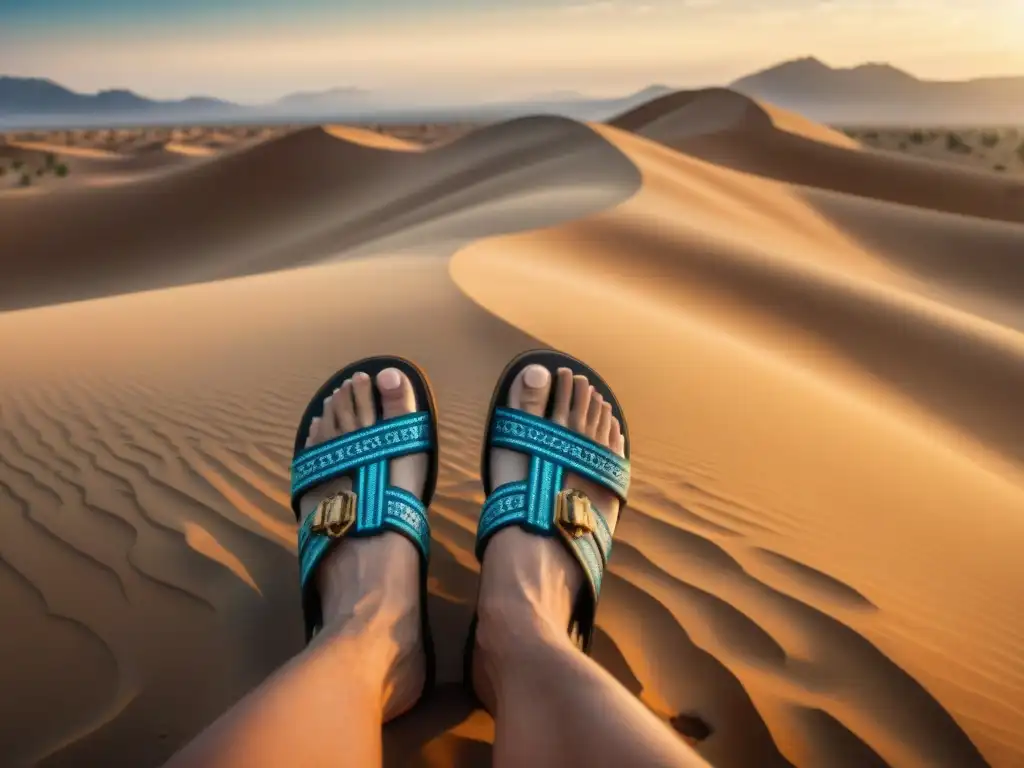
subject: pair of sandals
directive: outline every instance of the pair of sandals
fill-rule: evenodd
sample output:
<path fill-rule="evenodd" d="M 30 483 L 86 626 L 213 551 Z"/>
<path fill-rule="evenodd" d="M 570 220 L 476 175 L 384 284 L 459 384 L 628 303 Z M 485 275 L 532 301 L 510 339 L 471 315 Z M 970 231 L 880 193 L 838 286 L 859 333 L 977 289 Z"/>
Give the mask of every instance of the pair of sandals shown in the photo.
<path fill-rule="evenodd" d="M 481 563 L 490 537 L 511 524 L 542 537 L 558 536 L 581 566 L 587 580 L 576 597 L 567 632 L 584 654 L 590 650 L 602 580 L 611 553 L 614 533 L 603 514 L 580 490 L 562 487 L 565 472 L 586 478 L 615 494 L 625 508 L 630 480 L 630 446 L 626 419 L 611 389 L 592 368 L 565 353 L 537 349 L 514 357 L 500 376 L 489 406 L 485 444 L 481 456 L 481 476 L 487 497 L 480 515 L 474 553 Z M 326 554 L 346 538 L 367 537 L 394 530 L 410 539 L 420 552 L 421 622 L 428 673 L 418 701 L 434 686 L 434 655 L 427 613 L 427 568 L 430 544 L 428 511 L 436 486 L 439 462 L 436 403 L 426 374 L 412 362 L 398 357 L 382 356 L 362 359 L 336 372 L 317 392 L 303 414 L 296 437 L 291 475 L 291 504 L 298 520 L 300 499 L 308 490 L 341 476 L 351 477 L 353 489 L 324 498 L 299 527 L 300 582 L 307 643 L 322 626 L 321 606 L 314 573 Z M 554 374 L 558 368 L 568 368 L 576 375 L 584 375 L 612 408 L 612 415 L 620 421 L 625 458 L 581 434 L 549 421 L 554 402 L 550 395 L 544 418 L 504 406 L 513 382 L 523 369 L 538 363 Z M 359 370 L 373 377 L 387 368 L 396 368 L 409 377 L 419 411 L 377 423 L 311 447 L 305 447 L 312 420 L 322 414 L 323 401 Z M 429 467 L 422 500 L 388 483 L 389 460 L 416 453 L 429 454 Z M 516 451 L 530 457 L 528 479 L 493 487 L 488 456 L 494 447 Z M 469 687 L 476 623 L 474 614 L 465 654 L 466 683 Z"/>

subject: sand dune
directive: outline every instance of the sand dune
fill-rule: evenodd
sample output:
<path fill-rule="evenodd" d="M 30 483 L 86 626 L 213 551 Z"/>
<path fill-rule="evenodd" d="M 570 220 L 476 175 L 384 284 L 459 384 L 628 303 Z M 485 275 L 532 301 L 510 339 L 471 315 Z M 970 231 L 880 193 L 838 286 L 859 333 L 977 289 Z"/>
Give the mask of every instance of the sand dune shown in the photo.
<path fill-rule="evenodd" d="M 65 189 L 49 195 L 13 199 L 0 208 L 0 229 L 8 233 L 5 246 L 20 257 L 7 267 L 9 278 L 0 289 L 0 306 L 13 307 L 220 278 L 295 266 L 373 243 L 375 248 L 417 248 L 431 242 L 447 247 L 472 237 L 546 225 L 614 202 L 640 184 L 636 169 L 615 149 L 585 126 L 557 118 L 533 118 L 483 129 L 429 153 L 396 153 L 348 136 L 341 139 L 320 128 L 310 128 L 168 174 L 147 177 L 131 185 L 97 189 Z M 61 270 L 64 280 L 52 281 L 53 270 Z M 65 246 L 69 241 L 78 244 L 72 253 Z"/>
<path fill-rule="evenodd" d="M 103 188 L 71 187 L 0 200 L 0 346 L 5 351 L 0 402 L 0 592 L 19 631 L 0 634 L 2 690 L 0 752 L 17 765 L 156 764 L 301 646 L 292 519 L 286 501 L 288 455 L 295 419 L 322 378 L 353 357 L 385 351 L 411 356 L 429 369 L 440 397 L 443 462 L 433 520 L 430 611 L 439 643 L 440 690 L 429 711 L 387 729 L 387 762 L 394 765 L 487 765 L 492 725 L 458 690 L 462 646 L 477 586 L 472 536 L 481 498 L 476 467 L 489 386 L 511 354 L 539 344 L 559 346 L 597 365 L 620 394 L 631 420 L 637 481 L 599 614 L 596 658 L 718 766 L 1016 766 L 1024 762 L 1024 582 L 1019 555 L 1024 539 L 1024 434 L 1018 398 L 1024 386 L 1024 217 L 993 179 L 861 150 L 840 134 L 720 91 L 666 97 L 602 127 L 541 116 L 483 128 L 433 148 L 351 127 L 305 129 Z"/>
<path fill-rule="evenodd" d="M 1024 180 L 917 158 L 864 149 L 840 133 L 808 121 L 778 108 L 765 106 L 737 93 L 722 89 L 665 96 L 610 121 L 610 125 L 645 136 L 684 153 L 726 167 L 787 182 L 940 211 L 1015 222 L 1024 222 Z"/>
<path fill-rule="evenodd" d="M 631 110 L 609 121 L 615 127 L 634 132 L 664 143 L 669 143 L 693 136 L 728 133 L 737 130 L 746 130 L 752 133 L 768 133 L 779 131 L 815 141 L 854 150 L 861 145 L 842 133 L 813 122 L 796 113 L 756 101 L 729 89 L 718 88 L 668 94 Z"/>

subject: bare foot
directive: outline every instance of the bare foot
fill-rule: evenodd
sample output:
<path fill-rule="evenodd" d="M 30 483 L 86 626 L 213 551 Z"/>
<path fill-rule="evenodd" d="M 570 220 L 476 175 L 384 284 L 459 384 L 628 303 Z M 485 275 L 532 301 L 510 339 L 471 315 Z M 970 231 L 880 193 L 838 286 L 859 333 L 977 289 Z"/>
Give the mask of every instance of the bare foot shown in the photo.
<path fill-rule="evenodd" d="M 570 643 L 567 631 L 575 598 L 585 581 L 581 567 L 558 538 L 545 538 L 527 533 L 514 525 L 495 533 L 485 549 L 478 606 L 478 624 L 473 665 L 473 684 L 482 701 L 493 711 L 495 670 L 504 654 L 519 653 L 539 639 L 545 642 Z M 604 401 L 585 376 L 574 376 L 568 368 L 559 368 L 555 376 L 552 421 L 585 436 L 623 456 L 624 440 L 618 420 L 613 418 L 611 404 Z M 552 375 L 541 365 L 529 365 L 519 373 L 510 389 L 508 406 L 543 418 L 552 388 Z M 581 490 L 604 515 L 612 532 L 616 529 L 620 499 L 605 488 L 569 472 L 563 479 L 563 487 Z M 529 458 L 523 454 L 504 449 L 492 449 L 490 458 L 493 487 L 528 478 Z"/>
<path fill-rule="evenodd" d="M 424 685 L 426 666 L 421 634 L 420 601 L 420 554 L 411 541 L 396 532 L 387 532 L 370 538 L 345 540 L 326 556 L 316 572 L 317 586 L 321 597 L 324 625 L 310 646 L 329 645 L 332 637 L 359 635 L 367 638 L 366 658 L 353 658 L 351 664 L 384 664 L 384 685 L 382 704 L 385 721 L 402 714 L 415 703 Z M 359 371 L 324 401 L 323 416 L 312 421 L 307 448 L 375 423 L 374 388 L 370 376 Z M 413 388 L 404 373 L 391 367 L 380 372 L 376 379 L 384 419 L 411 413 L 418 409 Z M 392 459 L 389 466 L 390 483 L 421 498 L 430 464 L 428 454 L 418 454 Z M 300 501 L 302 520 L 312 513 L 321 499 L 352 487 L 350 478 L 340 478 L 309 490 Z"/>

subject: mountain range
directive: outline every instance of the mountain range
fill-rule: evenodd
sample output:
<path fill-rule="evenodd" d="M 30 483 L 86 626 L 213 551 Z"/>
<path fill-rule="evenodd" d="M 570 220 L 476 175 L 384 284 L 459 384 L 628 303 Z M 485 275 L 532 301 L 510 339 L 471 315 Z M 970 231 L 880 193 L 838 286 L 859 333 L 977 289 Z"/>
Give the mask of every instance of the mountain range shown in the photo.
<path fill-rule="evenodd" d="M 274 102 L 257 105 L 243 105 L 205 96 L 169 101 L 149 99 L 128 90 L 107 90 L 92 94 L 78 93 L 47 79 L 0 77 L 0 127 L 92 126 L 131 123 L 249 121 L 310 121 L 331 119 L 397 121 L 490 120 L 543 111 L 584 120 L 605 119 L 675 90 L 665 85 L 655 85 L 624 97 L 597 99 L 573 92 L 556 92 L 521 101 L 404 108 L 387 95 L 352 87 L 290 94 Z M 737 91 L 800 112 L 814 119 L 835 124 L 1003 124 L 1024 123 L 1024 77 L 987 78 L 953 82 L 923 80 L 886 63 L 870 63 L 850 68 L 833 68 L 814 58 L 803 58 L 785 62 L 741 78 L 728 85 Z"/>
<path fill-rule="evenodd" d="M 869 63 L 850 68 L 833 68 L 815 58 L 803 58 L 786 62 L 739 79 L 729 86 L 740 92 L 804 114 L 820 121 L 843 124 L 867 123 L 966 124 L 1024 124 L 1024 76 L 983 78 L 963 81 L 939 81 L 923 80 L 886 63 Z"/>

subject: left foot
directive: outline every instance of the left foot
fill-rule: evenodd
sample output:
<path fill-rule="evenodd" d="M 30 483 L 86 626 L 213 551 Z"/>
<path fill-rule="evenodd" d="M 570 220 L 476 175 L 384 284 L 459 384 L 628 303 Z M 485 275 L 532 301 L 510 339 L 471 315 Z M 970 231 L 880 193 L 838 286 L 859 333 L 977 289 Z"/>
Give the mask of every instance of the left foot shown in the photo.
<path fill-rule="evenodd" d="M 426 677 L 426 662 L 421 635 L 420 576 L 420 554 L 410 540 L 398 533 L 389 531 L 367 539 L 346 539 L 326 556 L 316 571 L 317 586 L 321 599 L 324 626 L 311 643 L 311 647 L 329 646 L 333 639 L 343 638 L 358 644 L 358 657 L 351 660 L 371 674 L 374 668 L 385 681 L 382 700 L 385 721 L 406 712 L 419 698 Z M 414 389 L 404 373 L 392 367 L 377 374 L 376 387 L 368 374 L 358 371 L 323 402 L 323 416 L 313 419 L 306 448 L 375 424 L 375 397 L 380 397 L 384 419 L 418 411 Z M 429 456 L 421 453 L 392 459 L 389 465 L 389 483 L 422 498 L 429 465 Z M 303 521 L 323 498 L 353 488 L 350 478 L 339 478 L 309 490 L 299 502 Z"/>

